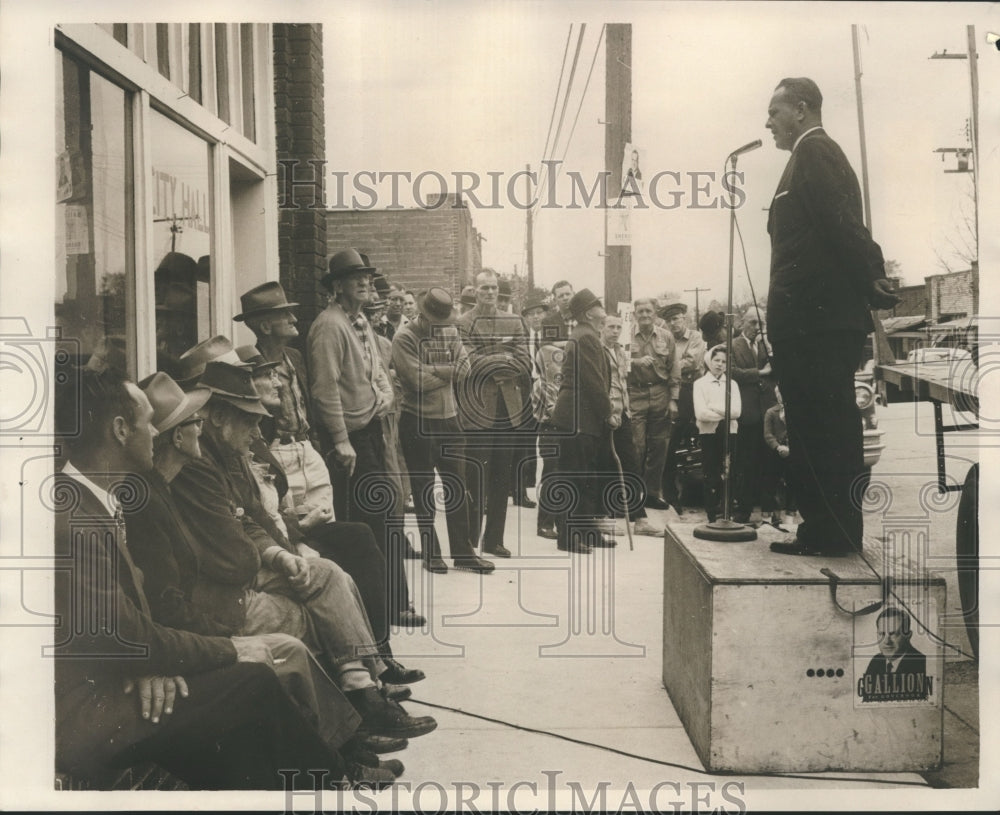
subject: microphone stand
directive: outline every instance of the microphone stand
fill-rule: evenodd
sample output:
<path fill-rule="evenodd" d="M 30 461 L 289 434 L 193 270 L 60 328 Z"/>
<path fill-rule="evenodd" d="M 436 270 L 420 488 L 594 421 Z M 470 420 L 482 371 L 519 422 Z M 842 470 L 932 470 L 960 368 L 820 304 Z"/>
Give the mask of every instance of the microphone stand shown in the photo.
<path fill-rule="evenodd" d="M 744 542 L 756 540 L 758 535 L 752 527 L 731 520 L 730 516 L 731 446 L 730 442 L 733 326 L 734 246 L 736 217 L 735 212 L 735 202 L 731 202 L 730 213 L 728 291 L 726 323 L 726 368 L 724 428 L 723 441 L 723 515 L 721 519 L 696 527 L 693 532 L 696 538 L 718 542 Z M 738 157 L 738 150 L 726 159 L 732 163 L 732 172 L 735 173 Z"/>

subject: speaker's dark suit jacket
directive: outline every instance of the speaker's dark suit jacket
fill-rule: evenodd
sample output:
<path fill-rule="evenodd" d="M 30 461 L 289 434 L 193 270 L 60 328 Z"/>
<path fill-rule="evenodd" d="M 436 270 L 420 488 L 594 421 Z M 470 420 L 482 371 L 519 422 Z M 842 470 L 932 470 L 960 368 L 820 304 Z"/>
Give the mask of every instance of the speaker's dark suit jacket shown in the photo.
<path fill-rule="evenodd" d="M 863 223 L 861 196 L 858 180 L 841 148 L 820 128 L 805 135 L 794 149 L 784 171 L 769 210 L 768 226 L 772 247 L 767 329 L 771 342 L 804 335 L 837 331 L 870 332 L 873 328 L 867 301 L 870 281 L 885 277 L 882 252 Z"/>

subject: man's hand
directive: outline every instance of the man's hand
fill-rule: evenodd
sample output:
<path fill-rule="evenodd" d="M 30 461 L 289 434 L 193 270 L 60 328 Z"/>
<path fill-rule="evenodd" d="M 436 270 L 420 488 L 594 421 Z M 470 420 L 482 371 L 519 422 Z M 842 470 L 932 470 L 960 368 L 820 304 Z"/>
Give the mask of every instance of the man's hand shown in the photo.
<path fill-rule="evenodd" d="M 621 420 L 620 416 L 610 415 L 607 420 L 609 427 L 613 429 L 618 429 L 621 425 Z"/>
<path fill-rule="evenodd" d="M 676 399 L 670 399 L 668 406 L 668 416 L 671 421 L 676 421 L 679 414 L 679 408 L 678 403 Z"/>
<path fill-rule="evenodd" d="M 389 412 L 391 405 L 379 392 L 376 398 L 376 403 L 375 412 L 377 416 L 381 418 Z"/>
<path fill-rule="evenodd" d="M 347 475 L 351 476 L 354 471 L 357 458 L 357 454 L 350 441 L 335 443 L 332 454 L 337 465 L 347 470 Z"/>
<path fill-rule="evenodd" d="M 236 650 L 238 662 L 252 662 L 264 664 L 273 667 L 273 657 L 268 647 L 259 637 L 248 636 L 230 638 Z"/>
<path fill-rule="evenodd" d="M 332 507 L 328 506 L 319 506 L 305 505 L 296 508 L 296 512 L 300 514 L 298 521 L 300 528 L 304 531 L 308 531 L 320 525 L 327 523 L 332 520 L 333 514 Z"/>
<path fill-rule="evenodd" d="M 901 302 L 901 298 L 894 293 L 890 281 L 886 279 L 878 279 L 872 281 L 868 299 L 871 307 L 876 310 L 887 309 L 891 308 Z"/>
<path fill-rule="evenodd" d="M 771 374 L 772 370 L 771 363 L 767 362 L 759 371 L 759 376 L 767 376 Z"/>
<path fill-rule="evenodd" d="M 790 448 L 786 445 L 778 445 L 777 450 L 778 454 L 783 458 L 787 458 L 790 454 Z"/>
<path fill-rule="evenodd" d="M 154 724 L 158 723 L 161 715 L 169 715 L 173 712 L 173 708 L 178 691 L 182 697 L 186 697 L 190 694 L 185 681 L 181 676 L 168 677 L 164 676 L 144 676 L 136 679 L 126 678 L 123 684 L 124 693 L 129 694 L 137 687 L 142 718 L 151 720 Z"/>
<path fill-rule="evenodd" d="M 306 559 L 285 550 L 278 554 L 274 561 L 275 568 L 287 577 L 290 585 L 298 591 L 306 591 L 309 587 L 311 567 Z"/>

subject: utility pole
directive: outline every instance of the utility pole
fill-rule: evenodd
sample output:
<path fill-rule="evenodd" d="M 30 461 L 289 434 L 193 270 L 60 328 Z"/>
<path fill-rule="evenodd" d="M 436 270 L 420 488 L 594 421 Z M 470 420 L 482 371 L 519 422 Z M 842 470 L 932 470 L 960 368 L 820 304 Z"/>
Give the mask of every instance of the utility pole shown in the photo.
<path fill-rule="evenodd" d="M 695 287 L 697 288 L 683 290 L 686 292 L 693 292 L 695 295 L 695 323 L 696 327 L 700 320 L 699 293 L 703 291 L 707 292 L 711 290 L 710 288 L 703 288 Z"/>
<path fill-rule="evenodd" d="M 606 29 L 605 151 L 606 186 L 604 205 L 605 225 L 608 217 L 608 201 L 618 199 L 622 184 L 622 164 L 625 146 L 632 139 L 631 126 L 632 105 L 631 84 L 631 39 L 632 24 L 607 24 Z M 631 273 L 631 246 L 605 246 L 604 252 L 605 274 L 605 305 L 610 311 L 618 302 L 632 302 Z"/>
<path fill-rule="evenodd" d="M 855 76 L 856 97 L 860 142 L 863 200 L 865 223 L 870 233 L 872 229 L 867 153 L 865 132 L 861 78 L 862 77 L 860 51 L 858 36 L 858 26 L 855 24 L 851 26 Z"/>
<path fill-rule="evenodd" d="M 858 25 L 851 26 L 859 132 L 861 161 L 863 204 L 865 223 L 870 233 L 872 232 L 872 221 L 869 188 L 869 178 L 861 80 L 862 74 L 860 49 L 858 35 Z M 873 360 L 876 365 L 894 362 L 895 358 L 877 310 L 872 310 L 871 314 L 874 330 L 872 349 Z M 877 386 L 884 400 L 886 396 L 884 383 L 880 380 Z"/>
<path fill-rule="evenodd" d="M 527 244 L 526 251 L 526 271 L 528 288 L 529 292 L 534 286 L 533 243 L 533 229 L 532 206 L 526 207 L 526 240 Z M 525 181 L 526 185 L 526 196 L 525 201 L 530 203 L 532 191 L 531 188 L 530 167 L 530 163 L 526 167 Z"/>

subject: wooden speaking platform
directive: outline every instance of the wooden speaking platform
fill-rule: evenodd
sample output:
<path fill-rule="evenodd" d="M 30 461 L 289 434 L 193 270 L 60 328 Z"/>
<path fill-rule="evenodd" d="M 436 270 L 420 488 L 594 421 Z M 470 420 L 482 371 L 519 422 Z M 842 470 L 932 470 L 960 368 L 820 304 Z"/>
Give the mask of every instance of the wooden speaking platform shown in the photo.
<path fill-rule="evenodd" d="M 861 558 L 813 558 L 771 554 L 768 543 L 785 535 L 769 525 L 759 529 L 756 542 L 720 543 L 695 539 L 694 524 L 675 523 L 666 529 L 664 558 L 663 683 L 703 764 L 708 770 L 741 772 L 918 771 L 938 767 L 942 758 L 943 704 L 943 658 L 941 646 L 914 620 L 912 644 L 926 656 L 926 677 L 868 677 L 869 664 L 878 650 L 875 628 L 880 608 L 859 617 L 838 609 L 831 592 L 831 578 L 820 570 L 827 567 L 838 579 L 836 602 L 852 612 L 881 601 L 883 584 Z M 865 557 L 880 574 L 890 573 L 894 592 L 929 630 L 940 636 L 938 616 L 946 611 L 944 578 L 920 573 L 895 546 L 866 538 Z"/>

